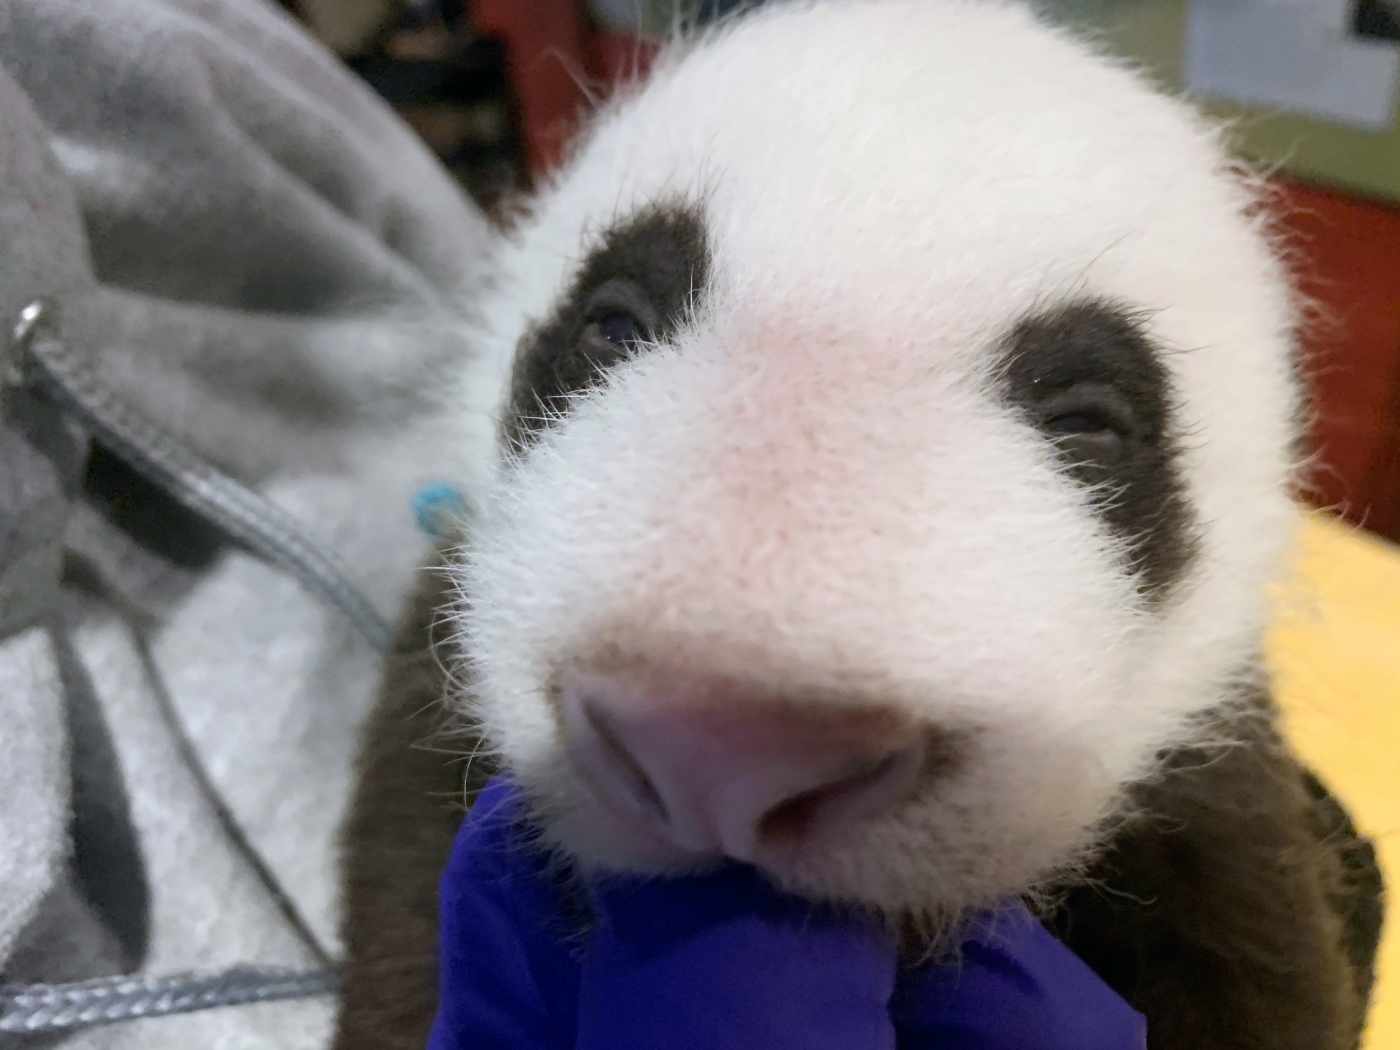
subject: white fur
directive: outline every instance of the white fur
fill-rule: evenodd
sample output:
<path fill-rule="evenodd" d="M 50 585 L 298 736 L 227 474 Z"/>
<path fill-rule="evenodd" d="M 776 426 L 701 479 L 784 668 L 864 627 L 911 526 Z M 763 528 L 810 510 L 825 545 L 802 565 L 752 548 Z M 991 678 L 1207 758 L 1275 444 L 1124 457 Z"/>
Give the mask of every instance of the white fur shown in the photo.
<path fill-rule="evenodd" d="M 976 740 L 975 758 L 939 791 L 774 874 L 797 892 L 937 915 L 1026 889 L 1078 859 L 1131 780 L 1148 774 L 1154 751 L 1184 733 L 1192 715 L 1219 702 L 1260 645 L 1264 590 L 1286 541 L 1295 396 L 1289 366 L 1292 308 L 1280 270 L 1213 133 L 1189 110 L 1015 5 L 988 0 L 830 0 L 775 4 L 676 51 L 641 90 L 608 109 L 505 251 L 502 284 L 489 309 L 495 373 L 461 403 L 468 418 L 500 402 L 514 346 L 530 324 L 544 319 L 606 227 L 655 201 L 703 202 L 713 269 L 693 322 L 583 397 L 526 457 L 478 485 L 481 516 L 462 578 L 460 630 L 475 679 L 475 708 L 505 762 L 534 794 L 549 837 L 588 866 L 648 866 L 561 758 L 559 727 L 544 690 L 556 669 L 602 651 L 733 675 L 791 696 L 879 697 Z M 1163 348 L 1181 402 L 1182 470 L 1201 533 L 1200 555 L 1164 610 L 1145 610 L 1082 489 L 1057 472 L 1043 442 L 996 400 L 991 382 L 1000 340 L 1027 312 L 1080 295 L 1112 299 L 1147 310 L 1149 336 Z"/>

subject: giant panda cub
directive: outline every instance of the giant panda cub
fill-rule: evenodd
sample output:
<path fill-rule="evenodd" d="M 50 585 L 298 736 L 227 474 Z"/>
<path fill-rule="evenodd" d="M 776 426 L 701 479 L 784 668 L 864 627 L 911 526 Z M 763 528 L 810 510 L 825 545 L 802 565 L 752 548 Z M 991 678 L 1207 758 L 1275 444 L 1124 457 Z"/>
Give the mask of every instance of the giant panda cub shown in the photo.
<path fill-rule="evenodd" d="M 497 285 L 483 304 L 481 349 L 446 394 L 475 515 L 441 571 L 428 575 L 388 668 L 346 834 L 346 966 L 340 1046 L 420 1046 L 433 1008 L 434 890 L 460 811 L 464 754 L 475 752 L 468 787 L 503 766 L 527 789 L 540 837 L 582 871 L 679 872 L 739 857 L 797 895 L 878 908 L 920 954 L 966 912 L 1014 894 L 1148 1019 L 1153 1050 L 1348 1050 L 1363 1028 L 1380 919 L 1380 880 L 1369 845 L 1281 741 L 1260 656 L 1266 595 L 1289 541 L 1302 401 L 1293 359 L 1297 311 L 1252 185 L 1199 116 L 1017 4 L 988 0 L 792 0 L 768 5 L 670 49 L 647 80 L 599 112 L 563 169 L 500 245 Z M 444 695 L 452 716 L 435 746 L 431 712 Z"/>

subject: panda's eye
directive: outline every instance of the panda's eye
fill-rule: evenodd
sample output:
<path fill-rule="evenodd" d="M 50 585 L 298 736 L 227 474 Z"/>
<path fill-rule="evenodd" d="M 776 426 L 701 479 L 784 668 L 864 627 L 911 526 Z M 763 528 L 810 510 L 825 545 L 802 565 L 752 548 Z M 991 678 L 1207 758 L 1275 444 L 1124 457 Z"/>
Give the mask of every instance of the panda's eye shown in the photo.
<path fill-rule="evenodd" d="M 1149 334 L 1155 315 L 1126 303 L 1089 298 L 1068 302 L 1022 318 L 1005 342 L 1005 400 L 1045 464 L 1070 481 L 1084 485 L 1088 505 L 1126 546 L 1126 565 L 1139 577 L 1145 597 L 1162 595 L 1193 556 L 1192 507 L 1178 473 L 1172 374 L 1168 354 Z"/>
<path fill-rule="evenodd" d="M 1056 435 L 1070 435 L 1099 433 L 1113 430 L 1113 426 L 1107 414 L 1095 408 L 1085 408 L 1058 413 L 1048 418 L 1044 425 L 1047 431 Z"/>
<path fill-rule="evenodd" d="M 1108 464 L 1117 461 L 1124 453 L 1136 430 L 1135 417 L 1130 405 L 1112 386 L 1095 383 L 1079 383 L 1050 396 L 1040 406 L 1040 428 L 1066 456 L 1075 462 Z"/>
<path fill-rule="evenodd" d="M 608 349 L 630 351 L 638 345 L 652 338 L 660 321 L 656 307 L 641 284 L 628 278 L 620 277 L 605 282 L 590 295 L 583 312 L 585 342 L 595 346 L 593 353 L 607 353 Z"/>
<path fill-rule="evenodd" d="M 620 348 L 630 348 L 643 339 L 640 321 L 628 311 L 618 309 L 606 313 L 593 322 L 599 333 L 606 341 Z"/>

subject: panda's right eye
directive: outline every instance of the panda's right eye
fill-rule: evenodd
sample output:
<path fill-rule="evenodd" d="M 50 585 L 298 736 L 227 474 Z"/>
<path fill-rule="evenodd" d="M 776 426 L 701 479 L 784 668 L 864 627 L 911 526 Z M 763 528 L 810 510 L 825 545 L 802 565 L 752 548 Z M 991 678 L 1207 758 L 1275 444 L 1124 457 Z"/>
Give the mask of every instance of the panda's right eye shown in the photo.
<path fill-rule="evenodd" d="M 630 351 L 639 344 L 653 338 L 659 323 L 658 313 L 646 291 L 638 282 L 624 277 L 617 277 L 605 282 L 590 295 L 583 310 L 584 340 L 599 349 L 606 347 Z"/>
<path fill-rule="evenodd" d="M 664 346 L 675 337 L 707 283 L 709 262 L 703 213 L 687 204 L 651 205 L 607 231 L 581 264 L 570 286 L 562 290 L 553 308 L 523 333 L 512 371 L 510 400 L 502 421 L 502 436 L 507 445 L 524 448 L 549 426 L 564 419 L 579 399 L 572 396 L 607 384 L 614 369 L 622 369 L 649 349 Z"/>
<path fill-rule="evenodd" d="M 630 349 L 643 339 L 641 322 L 630 312 L 623 310 L 612 310 L 591 323 L 591 327 L 596 328 L 599 335 L 608 342 L 620 348 Z"/>

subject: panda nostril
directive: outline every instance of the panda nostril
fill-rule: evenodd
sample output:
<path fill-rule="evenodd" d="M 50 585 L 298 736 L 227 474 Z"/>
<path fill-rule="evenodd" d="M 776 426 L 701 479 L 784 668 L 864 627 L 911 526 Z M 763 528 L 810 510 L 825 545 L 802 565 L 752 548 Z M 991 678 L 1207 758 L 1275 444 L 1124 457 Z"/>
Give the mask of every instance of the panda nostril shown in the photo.
<path fill-rule="evenodd" d="M 801 841 L 809 837 L 823 810 L 837 800 L 861 794 L 868 790 L 877 790 L 881 781 L 893 774 L 901 763 L 904 752 L 893 752 L 863 765 L 851 773 L 831 782 L 797 794 L 779 803 L 760 818 L 757 829 L 759 841 L 778 846 Z"/>
<path fill-rule="evenodd" d="M 651 778 L 621 740 L 606 718 L 591 700 L 584 700 L 581 706 L 585 719 L 610 758 L 613 769 L 622 775 L 630 796 L 644 808 L 652 810 L 664 822 L 669 821 L 670 816 L 663 798 Z"/>

